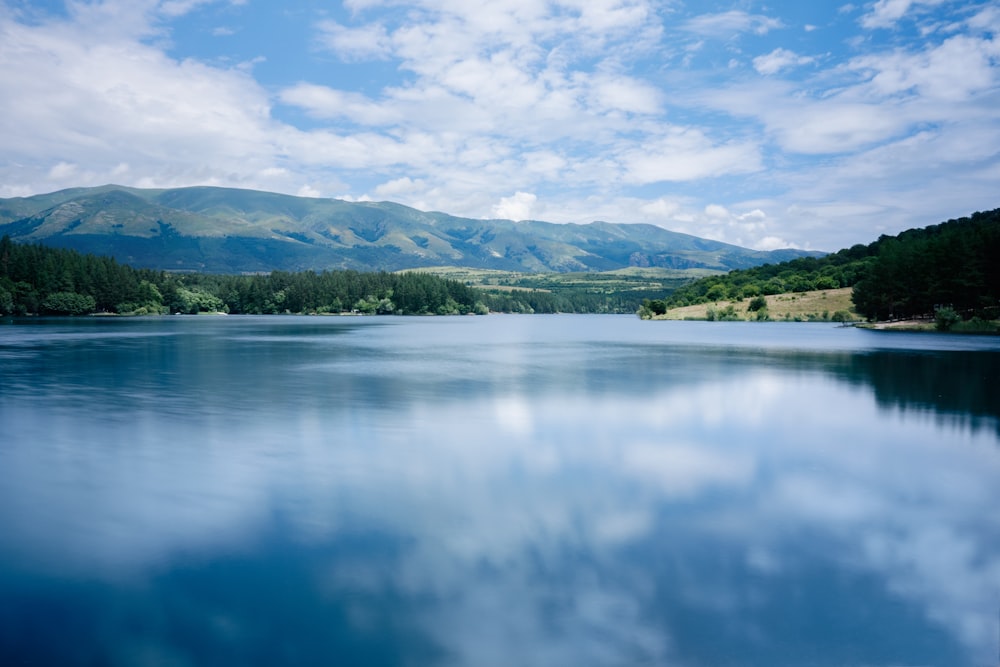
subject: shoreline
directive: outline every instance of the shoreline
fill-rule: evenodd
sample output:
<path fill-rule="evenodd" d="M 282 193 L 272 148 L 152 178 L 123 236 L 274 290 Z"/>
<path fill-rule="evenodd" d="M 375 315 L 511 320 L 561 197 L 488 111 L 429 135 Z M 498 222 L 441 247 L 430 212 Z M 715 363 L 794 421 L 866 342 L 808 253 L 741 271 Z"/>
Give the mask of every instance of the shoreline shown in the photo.
<path fill-rule="evenodd" d="M 923 319 L 908 319 L 906 320 L 897 320 L 882 322 L 861 322 L 854 325 L 859 328 L 884 331 L 906 331 L 933 332 L 937 331 L 936 325 L 933 320 Z"/>

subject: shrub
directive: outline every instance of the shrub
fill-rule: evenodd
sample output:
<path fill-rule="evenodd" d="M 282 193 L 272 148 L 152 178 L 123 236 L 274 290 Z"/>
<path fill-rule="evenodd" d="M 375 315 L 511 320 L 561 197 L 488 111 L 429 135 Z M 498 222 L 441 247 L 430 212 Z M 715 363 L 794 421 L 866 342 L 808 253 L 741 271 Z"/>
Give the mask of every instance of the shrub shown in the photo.
<path fill-rule="evenodd" d="M 83 295 L 73 292 L 56 292 L 51 294 L 43 301 L 42 306 L 45 312 L 60 315 L 81 315 L 94 312 L 96 305 L 95 299 L 91 296 L 87 295 Z"/>
<path fill-rule="evenodd" d="M 735 309 L 733 305 L 729 304 L 724 308 L 717 310 L 713 308 L 708 308 L 706 312 L 706 320 L 711 321 L 739 321 L 742 319 Z"/>
<path fill-rule="evenodd" d="M 0 315 L 9 314 L 14 312 L 14 302 L 12 294 L 1 286 L 0 289 Z"/>
<path fill-rule="evenodd" d="M 728 298 L 728 291 L 725 285 L 718 283 L 708 289 L 705 295 L 706 299 L 710 301 L 719 301 Z"/>
<path fill-rule="evenodd" d="M 938 331 L 949 331 L 957 324 L 961 321 L 961 317 L 952 307 L 944 306 L 935 309 L 935 324 Z"/>
<path fill-rule="evenodd" d="M 765 297 L 761 295 L 759 295 L 750 300 L 748 307 L 748 312 L 756 312 L 762 309 L 767 309 L 767 301 Z"/>
<path fill-rule="evenodd" d="M 641 319 L 650 319 L 655 316 L 665 314 L 668 308 L 665 300 L 661 299 L 644 299 L 637 313 Z"/>
<path fill-rule="evenodd" d="M 665 301 L 661 299 L 645 300 L 643 305 L 647 305 L 648 309 L 655 315 L 662 315 L 666 313 L 667 309 L 667 305 Z"/>
<path fill-rule="evenodd" d="M 977 316 L 967 321 L 953 324 L 952 331 L 967 333 L 994 333 L 998 331 L 998 323 L 993 321 L 983 319 Z"/>

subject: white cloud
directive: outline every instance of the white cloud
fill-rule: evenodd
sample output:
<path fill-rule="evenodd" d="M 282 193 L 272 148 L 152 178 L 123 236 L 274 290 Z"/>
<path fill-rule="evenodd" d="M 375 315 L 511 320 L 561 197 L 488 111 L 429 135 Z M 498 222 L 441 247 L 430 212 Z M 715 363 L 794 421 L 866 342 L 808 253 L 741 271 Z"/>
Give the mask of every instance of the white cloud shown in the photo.
<path fill-rule="evenodd" d="M 654 219 L 668 219 L 680 210 L 681 206 L 678 202 L 668 200 L 664 198 L 659 199 L 641 204 L 639 208 L 644 215 Z"/>
<path fill-rule="evenodd" d="M 322 197 L 322 192 L 309 185 L 304 185 L 296 191 L 296 195 L 301 197 L 305 197 L 316 198 Z"/>
<path fill-rule="evenodd" d="M 711 204 L 705 207 L 705 214 L 712 218 L 722 219 L 726 219 L 730 217 L 729 211 L 723 206 L 716 204 Z"/>
<path fill-rule="evenodd" d="M 401 121 L 401 114 L 390 105 L 378 103 L 359 93 L 338 90 L 323 86 L 305 83 L 299 83 L 279 92 L 279 100 L 284 103 L 302 108 L 311 115 L 320 118 L 342 118 L 358 124 L 367 125 L 383 125 Z"/>
<path fill-rule="evenodd" d="M 939 5 L 950 0 L 878 0 L 874 5 L 869 13 L 862 16 L 860 20 L 862 26 L 871 29 L 892 27 L 914 7 L 931 7 Z"/>
<path fill-rule="evenodd" d="M 415 180 L 408 177 L 404 177 L 381 184 L 375 188 L 376 197 L 388 199 L 398 199 L 402 197 L 408 197 L 416 193 L 422 193 L 426 188 L 426 183 L 419 179 Z"/>
<path fill-rule="evenodd" d="M 796 247 L 795 244 L 783 238 L 775 236 L 766 236 L 752 242 L 752 247 L 759 250 L 767 251 L 790 248 Z"/>
<path fill-rule="evenodd" d="M 743 202 L 730 207 L 717 204 L 708 204 L 702 211 L 696 212 L 685 221 L 680 223 L 680 216 L 674 215 L 675 224 L 673 228 L 690 234 L 727 242 L 759 250 L 771 250 L 800 247 L 797 244 L 776 233 L 778 222 L 773 220 L 760 208 L 748 208 L 753 205 Z M 740 213 L 730 209 L 735 207 Z"/>
<path fill-rule="evenodd" d="M 159 3 L 158 10 L 164 15 L 170 17 L 180 16 L 188 13 L 200 5 L 208 4 L 214 0 L 163 0 Z"/>
<path fill-rule="evenodd" d="M 0 168 L 4 181 L 12 176 L 10 161 L 37 166 L 34 172 L 21 166 L 18 179 L 32 178 L 37 190 L 104 183 L 121 174 L 115 168 L 127 161 L 133 172 L 162 185 L 197 183 L 212 179 L 226 180 L 216 174 L 241 174 L 235 181 L 254 182 L 252 173 L 270 166 L 276 151 L 267 95 L 244 71 L 216 69 L 191 60 L 176 61 L 127 34 L 118 34 L 124 25 L 119 21 L 92 31 L 92 21 L 107 18 L 108 5 L 80 7 L 85 16 L 76 23 L 57 19 L 36 25 L 22 24 L 0 16 L 0 90 L 17 92 L 19 99 L 30 99 L 32 104 L 10 104 L 0 109 L 0 134 L 4 139 L 7 161 Z M 73 163 L 87 166 L 73 176 L 57 169 L 47 173 L 49 164 Z M 126 27 L 138 20 L 134 12 L 123 19 Z M 147 34 L 147 28 L 135 27 L 136 34 Z"/>
<path fill-rule="evenodd" d="M 532 218 L 532 211 L 537 201 L 537 197 L 535 194 L 518 191 L 513 196 L 501 198 L 500 203 L 493 208 L 494 217 L 500 219 L 506 219 L 518 221 Z"/>
<path fill-rule="evenodd" d="M 379 24 L 370 25 L 359 28 L 349 28 L 333 21 L 322 21 L 317 27 L 321 34 L 319 38 L 321 45 L 335 52 L 342 58 L 349 61 L 356 61 L 370 59 L 386 59 L 391 53 L 391 46 L 389 36 L 385 27 Z"/>
<path fill-rule="evenodd" d="M 627 76 L 599 75 L 594 78 L 590 84 L 596 108 L 609 111 L 619 111 L 638 114 L 654 114 L 660 111 L 662 95 L 659 90 L 650 85 Z"/>
<path fill-rule="evenodd" d="M 967 22 L 968 26 L 974 30 L 990 33 L 996 33 L 1000 28 L 1000 8 L 995 5 L 985 5 L 975 14 L 969 18 Z"/>
<path fill-rule="evenodd" d="M 68 179 L 76 177 L 79 173 L 79 169 L 77 165 L 68 163 L 63 161 L 55 165 L 49 170 L 48 175 L 49 178 L 55 181 L 64 181 Z"/>
<path fill-rule="evenodd" d="M 736 116 L 747 116 L 759 122 L 782 151 L 807 155 L 852 152 L 902 135 L 915 121 L 915 111 L 902 100 L 864 100 L 863 87 L 852 89 L 846 88 L 832 95 L 815 99 L 786 83 L 774 81 L 705 92 L 700 99 L 711 107 L 721 109 Z"/>
<path fill-rule="evenodd" d="M 690 19 L 683 27 L 690 32 L 708 37 L 724 38 L 736 34 L 745 32 L 760 35 L 766 35 L 769 31 L 785 27 L 780 19 L 754 14 L 739 10 L 731 10 L 723 13 L 705 14 Z"/>
<path fill-rule="evenodd" d="M 714 144 L 701 131 L 685 128 L 671 128 L 662 136 L 648 140 L 641 145 L 628 149 L 623 153 L 622 161 L 626 171 L 625 179 L 642 184 L 666 181 L 688 181 L 728 174 L 753 172 L 762 168 L 757 145 L 750 143 L 736 143 Z"/>
<path fill-rule="evenodd" d="M 893 109 L 878 105 L 852 104 L 827 104 L 817 101 L 771 115 L 771 127 L 786 149 L 807 154 L 848 152 L 881 141 L 898 133 L 906 126 L 906 120 L 895 114 Z"/>
<path fill-rule="evenodd" d="M 863 26 L 868 28 L 887 27 L 891 26 L 903 16 L 913 3 L 913 0 L 878 0 L 870 12 L 861 18 L 861 22 Z"/>
<path fill-rule="evenodd" d="M 813 62 L 814 58 L 807 56 L 800 56 L 791 51 L 781 48 L 777 48 L 768 54 L 753 58 L 753 66 L 760 74 L 769 75 L 774 74 L 781 70 L 796 66 L 808 64 Z"/>
<path fill-rule="evenodd" d="M 871 87 L 880 94 L 887 96 L 918 93 L 925 97 L 950 101 L 961 101 L 972 95 L 992 89 L 1000 82 L 996 63 L 1000 56 L 1000 39 L 959 35 L 948 39 L 938 46 L 915 53 L 897 52 L 859 57 L 851 61 L 849 68 L 872 73 Z"/>

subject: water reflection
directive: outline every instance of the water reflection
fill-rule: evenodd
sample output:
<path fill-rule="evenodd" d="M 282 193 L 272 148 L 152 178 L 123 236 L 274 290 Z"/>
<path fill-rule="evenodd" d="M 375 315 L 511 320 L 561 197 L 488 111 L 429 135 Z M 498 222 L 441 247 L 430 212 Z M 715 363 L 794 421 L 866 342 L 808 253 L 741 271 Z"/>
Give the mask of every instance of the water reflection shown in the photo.
<path fill-rule="evenodd" d="M 57 664 L 340 664 L 987 665 L 994 654 L 1000 583 L 999 465 L 995 390 L 976 378 L 997 368 L 995 350 L 894 351 L 871 345 L 863 334 L 848 346 L 835 330 L 800 327 L 740 329 L 738 345 L 619 318 L 494 318 L 320 323 L 282 320 L 136 322 L 126 338 L 80 337 L 72 326 L 35 341 L 0 331 L 0 350 L 29 353 L 3 362 L 0 412 L 0 658 L 35 656 Z M 929 378 L 937 393 L 911 386 L 911 377 Z M 983 391 L 945 396 L 962 381 Z"/>
<path fill-rule="evenodd" d="M 883 407 L 943 414 L 975 427 L 984 421 L 992 421 L 995 425 L 1000 415 L 1000 389 L 996 380 L 1000 375 L 996 355 L 968 352 L 955 352 L 948 355 L 946 362 L 928 353 L 903 355 L 883 352 L 855 357 L 853 361 L 859 382 L 872 386 L 878 401 Z"/>

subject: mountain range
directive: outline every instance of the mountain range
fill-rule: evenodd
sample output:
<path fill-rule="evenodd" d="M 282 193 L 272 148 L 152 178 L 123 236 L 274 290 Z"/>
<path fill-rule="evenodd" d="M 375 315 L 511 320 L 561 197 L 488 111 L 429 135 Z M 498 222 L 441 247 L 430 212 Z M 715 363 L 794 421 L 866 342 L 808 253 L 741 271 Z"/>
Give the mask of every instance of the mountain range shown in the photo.
<path fill-rule="evenodd" d="M 795 250 L 759 251 L 676 232 L 652 225 L 597 222 L 586 224 L 558 224 L 539 221 L 481 220 L 423 211 L 390 202 L 350 202 L 334 199 L 307 198 L 252 190 L 211 187 L 144 189 L 108 185 L 99 187 L 69 189 L 41 195 L 0 200 L 0 236 L 9 235 L 12 240 L 73 249 L 87 253 L 107 255 L 134 266 L 164 270 L 227 273 L 344 269 L 392 271 L 411 268 L 449 266 L 527 272 L 611 271 L 633 266 L 726 271 L 824 253 Z"/>

